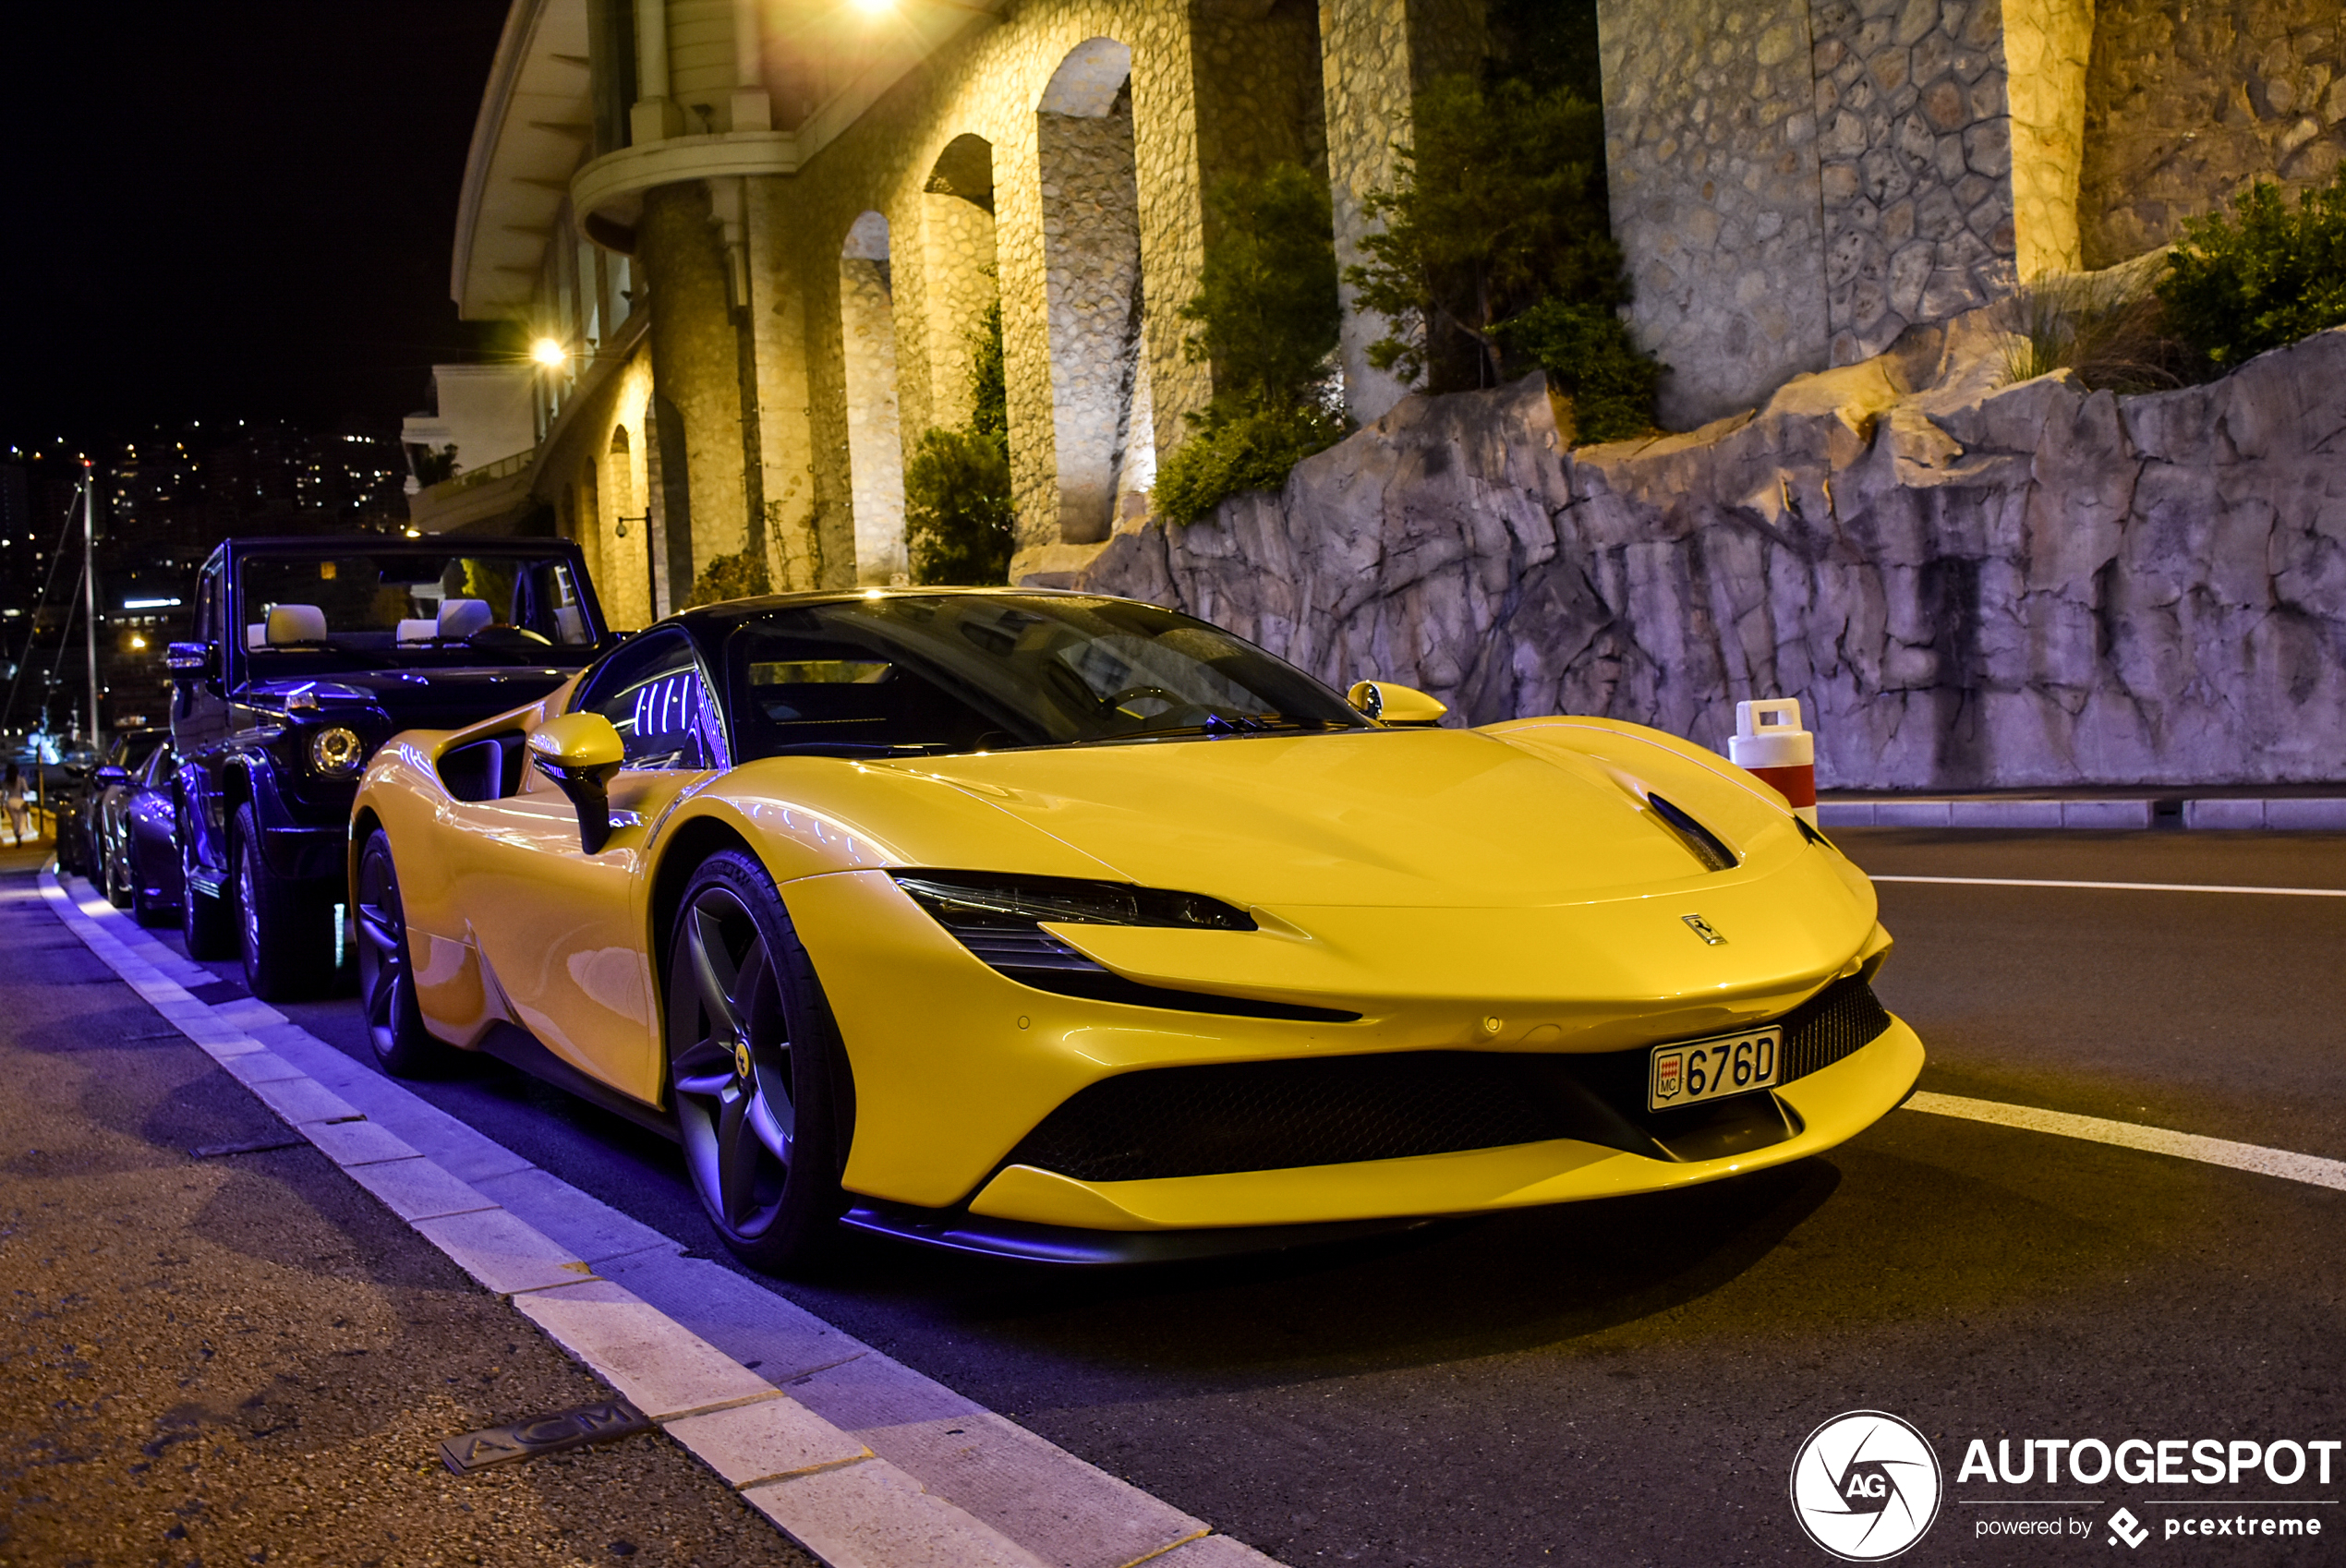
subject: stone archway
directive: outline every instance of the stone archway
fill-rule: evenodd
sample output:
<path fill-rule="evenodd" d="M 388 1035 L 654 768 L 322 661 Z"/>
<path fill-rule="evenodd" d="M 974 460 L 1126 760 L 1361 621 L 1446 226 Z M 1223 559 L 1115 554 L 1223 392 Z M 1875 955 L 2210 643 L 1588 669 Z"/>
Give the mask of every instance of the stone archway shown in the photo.
<path fill-rule="evenodd" d="M 840 257 L 840 293 L 856 576 L 857 584 L 884 585 L 903 576 L 908 569 L 904 525 L 904 482 L 889 225 L 883 214 L 867 211 L 853 223 Z"/>
<path fill-rule="evenodd" d="M 972 370 L 974 340 L 988 310 L 998 299 L 992 145 L 982 137 L 965 133 L 949 141 L 935 163 L 922 197 L 925 312 L 930 386 L 930 424 L 943 428 L 965 428 L 973 416 Z"/>
<path fill-rule="evenodd" d="M 1060 539 L 1085 544 L 1108 537 L 1119 496 L 1147 488 L 1154 480 L 1155 451 L 1148 364 L 1142 330 L 1144 306 L 1131 95 L 1131 52 L 1114 39 L 1094 37 L 1071 50 L 1053 74 L 1036 109 Z"/>

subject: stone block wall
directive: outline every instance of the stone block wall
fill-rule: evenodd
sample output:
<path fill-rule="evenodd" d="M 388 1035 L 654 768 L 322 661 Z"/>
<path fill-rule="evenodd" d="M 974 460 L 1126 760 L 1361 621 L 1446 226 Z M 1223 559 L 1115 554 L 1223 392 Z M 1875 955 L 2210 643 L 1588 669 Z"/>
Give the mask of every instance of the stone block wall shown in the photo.
<path fill-rule="evenodd" d="M 1955 790 L 2074 784 L 2255 784 L 2336 780 L 2346 750 L 2346 469 L 2333 450 L 2346 421 L 2346 328 L 2260 357 L 2219 383 L 2135 398 L 2086 393 L 2065 374 L 2003 387 L 1997 344 L 1957 329 L 1912 333 L 1893 355 L 1790 382 L 1759 414 L 1703 433 L 1564 452 L 1537 379 L 1498 392 L 1409 398 L 1382 420 L 1298 467 L 1281 494 L 1240 497 L 1187 530 L 1152 524 L 1119 536 L 1078 584 L 1181 608 L 1234 629 L 1337 685 L 1375 675 L 1430 690 L 1465 724 L 1554 712 L 1598 714 L 1651 724 L 1723 751 L 1737 698 L 1796 695 L 1818 739 L 1820 784 L 1831 788 Z"/>
<path fill-rule="evenodd" d="M 1641 344 L 1669 366 L 1658 416 L 1672 428 L 1694 426 L 1755 402 L 1789 376 L 1824 364 L 1831 336 L 1826 307 L 1812 38 L 1808 0 L 1674 0 L 1658 9 L 1645 0 L 1599 0 L 1599 16 L 1613 228 L 1628 259 L 1634 330 Z"/>
<path fill-rule="evenodd" d="M 2334 0 L 2101 0 L 2095 19 L 2085 111 L 2086 134 L 2080 198 L 2083 262 L 2093 269 L 2122 261 L 2181 236 L 2183 219 L 2213 210 L 2255 177 L 2276 178 L 2293 190 L 2328 178 L 2346 153 L 2346 8 Z"/>
<path fill-rule="evenodd" d="M 854 539 L 855 583 L 884 585 L 908 571 L 904 529 L 904 452 L 900 419 L 899 380 L 889 257 L 890 238 L 884 218 L 868 212 L 852 230 L 839 265 Z"/>
<path fill-rule="evenodd" d="M 2011 127 L 2002 47 L 2005 12 L 1999 0 L 1823 0 L 1811 12 L 1830 364 L 1852 364 L 1882 352 L 1911 324 L 1943 321 L 2010 291 L 2013 270 Z"/>

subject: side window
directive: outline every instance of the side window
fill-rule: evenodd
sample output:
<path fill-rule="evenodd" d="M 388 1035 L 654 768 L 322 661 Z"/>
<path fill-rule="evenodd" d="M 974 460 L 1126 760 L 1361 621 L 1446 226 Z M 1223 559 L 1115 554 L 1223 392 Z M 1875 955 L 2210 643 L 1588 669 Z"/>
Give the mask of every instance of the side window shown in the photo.
<path fill-rule="evenodd" d="M 219 603 L 220 574 L 215 571 L 207 571 L 200 580 L 195 614 L 194 637 L 200 641 L 218 640 L 220 626 Z"/>
<path fill-rule="evenodd" d="M 598 712 L 610 720 L 624 742 L 626 768 L 704 769 L 723 766 L 720 725 L 688 635 L 671 630 L 629 641 L 593 669 L 583 683 L 573 710 Z"/>

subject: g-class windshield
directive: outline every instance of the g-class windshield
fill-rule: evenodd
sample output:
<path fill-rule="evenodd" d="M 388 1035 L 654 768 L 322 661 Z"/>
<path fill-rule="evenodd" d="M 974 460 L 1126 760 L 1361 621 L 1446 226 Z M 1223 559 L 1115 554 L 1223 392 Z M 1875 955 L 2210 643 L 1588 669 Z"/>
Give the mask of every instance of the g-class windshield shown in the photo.
<path fill-rule="evenodd" d="M 253 656 L 296 666 L 308 656 L 333 653 L 384 663 L 575 663 L 583 661 L 599 637 L 568 560 L 526 554 L 355 550 L 345 553 L 255 553 L 241 561 L 240 600 L 245 624 L 231 631 Z"/>

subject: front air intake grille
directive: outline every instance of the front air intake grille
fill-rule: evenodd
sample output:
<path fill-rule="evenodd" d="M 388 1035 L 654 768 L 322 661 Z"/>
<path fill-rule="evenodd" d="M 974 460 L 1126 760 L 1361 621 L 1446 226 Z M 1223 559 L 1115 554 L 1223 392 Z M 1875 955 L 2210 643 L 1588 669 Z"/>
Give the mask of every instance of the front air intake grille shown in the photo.
<path fill-rule="evenodd" d="M 1457 1152 L 1569 1138 L 1664 1158 L 1699 1110 L 1649 1115 L 1643 1107 L 1649 1048 L 1596 1055 L 1426 1052 L 1173 1067 L 1131 1072 L 1090 1085 L 1057 1107 L 1005 1160 L 1090 1181 L 1119 1181 L 1310 1166 Z M 1854 977 L 1831 986 L 1785 1017 L 1784 1083 L 1845 1057 L 1880 1033 L 1891 1020 L 1864 980 Z"/>
<path fill-rule="evenodd" d="M 1784 1018 L 1784 1064 L 1778 1078 L 1784 1084 L 1839 1061 L 1873 1041 L 1890 1026 L 1892 1019 L 1865 979 L 1853 977 L 1830 986 Z"/>
<path fill-rule="evenodd" d="M 1412 1053 L 1163 1068 L 1123 1075 L 1090 1085 L 1056 1109 L 1011 1152 L 1008 1163 L 1031 1165 L 1089 1181 L 1129 1180 L 1347 1163 L 1500 1146 L 1561 1136 L 1557 1119 L 1529 1095 L 1519 1062 L 1495 1054 Z"/>

